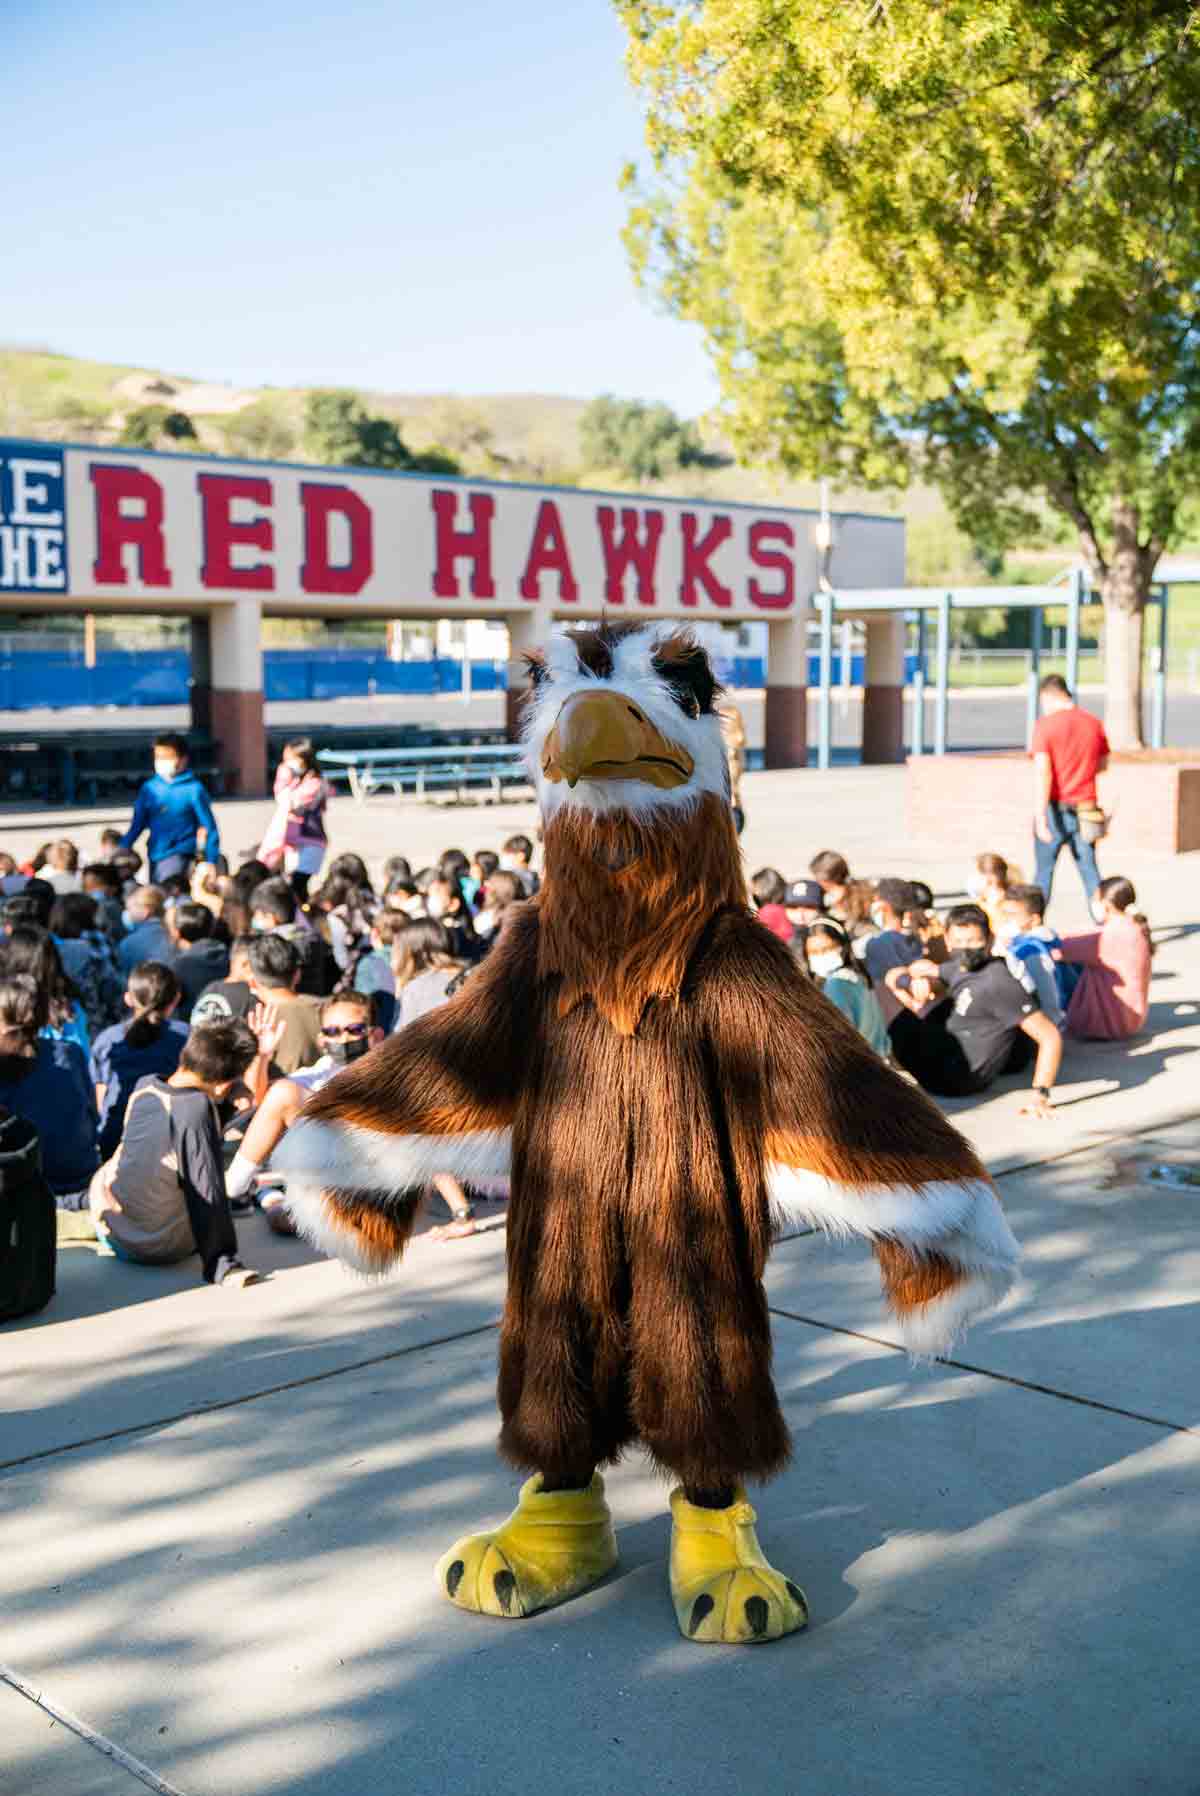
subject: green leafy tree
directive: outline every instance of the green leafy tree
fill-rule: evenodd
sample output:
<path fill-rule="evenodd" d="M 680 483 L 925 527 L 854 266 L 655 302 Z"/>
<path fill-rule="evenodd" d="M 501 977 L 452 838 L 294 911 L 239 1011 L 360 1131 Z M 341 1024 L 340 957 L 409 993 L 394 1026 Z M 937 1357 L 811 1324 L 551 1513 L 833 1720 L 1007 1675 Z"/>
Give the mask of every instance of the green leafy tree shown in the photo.
<path fill-rule="evenodd" d="M 259 399 L 230 416 L 222 425 L 226 447 L 235 454 L 268 459 L 284 460 L 291 456 L 296 447 L 296 434 L 291 424 L 270 401 Z"/>
<path fill-rule="evenodd" d="M 360 397 L 348 389 L 313 390 L 307 397 L 305 409 L 305 442 L 308 452 L 318 461 L 339 465 L 445 473 L 454 473 L 459 470 L 453 458 L 434 449 L 417 457 L 406 446 L 393 420 L 368 413 Z"/>
<path fill-rule="evenodd" d="M 118 441 L 123 445 L 146 448 L 167 447 L 178 443 L 197 441 L 197 434 L 191 418 L 185 413 L 159 405 L 150 405 L 137 408 L 126 416 Z"/>
<path fill-rule="evenodd" d="M 615 0 L 630 34 L 630 67 L 645 96 L 653 175 L 633 190 L 628 235 L 636 266 L 679 315 L 701 322 L 719 374 L 736 448 L 796 473 L 836 472 L 865 485 L 901 484 L 917 475 L 939 487 L 960 524 L 985 552 L 997 553 L 1026 535 L 1039 500 L 1068 521 L 1105 612 L 1108 730 L 1115 747 L 1140 744 L 1143 612 L 1158 558 L 1187 526 L 1190 495 L 1200 487 L 1200 54 L 1191 5 L 1161 0 L 961 0 L 939 7 L 917 0 Z"/>
<path fill-rule="evenodd" d="M 461 472 L 460 463 L 455 457 L 439 446 L 433 445 L 428 448 L 410 453 L 409 467 L 412 471 L 446 475 L 456 475 Z"/>
<path fill-rule="evenodd" d="M 668 405 L 603 395 L 590 403 L 581 416 L 579 426 L 580 448 L 585 459 L 592 467 L 612 469 L 629 478 L 641 481 L 665 478 L 682 467 L 701 462 L 705 456 L 694 425 L 678 418 Z"/>

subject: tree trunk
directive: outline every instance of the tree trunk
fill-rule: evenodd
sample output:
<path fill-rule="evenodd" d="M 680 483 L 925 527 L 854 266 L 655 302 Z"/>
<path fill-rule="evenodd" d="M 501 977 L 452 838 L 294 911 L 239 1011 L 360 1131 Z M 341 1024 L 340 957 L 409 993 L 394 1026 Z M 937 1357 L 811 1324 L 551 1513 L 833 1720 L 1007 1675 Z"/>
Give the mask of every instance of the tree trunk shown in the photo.
<path fill-rule="evenodd" d="M 1110 591 L 1114 583 L 1111 575 L 1102 585 L 1105 617 L 1105 729 L 1112 750 L 1128 750 L 1142 747 L 1142 675 L 1144 612 L 1141 604 L 1130 608 L 1123 595 L 1117 596 Z"/>
<path fill-rule="evenodd" d="M 1139 516 L 1135 505 L 1118 496 L 1112 504 L 1112 547 L 1099 584 L 1105 612 L 1105 727 L 1112 750 L 1129 750 L 1143 747 L 1142 722 L 1142 685 L 1144 613 L 1159 546 L 1138 543 Z"/>

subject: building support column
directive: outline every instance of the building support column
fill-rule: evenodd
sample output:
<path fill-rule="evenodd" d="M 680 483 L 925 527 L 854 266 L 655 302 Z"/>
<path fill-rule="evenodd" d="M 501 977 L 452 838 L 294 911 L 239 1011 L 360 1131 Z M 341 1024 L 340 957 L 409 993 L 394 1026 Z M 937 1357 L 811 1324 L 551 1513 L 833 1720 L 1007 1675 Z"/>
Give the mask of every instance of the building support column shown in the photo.
<path fill-rule="evenodd" d="M 211 667 L 210 724 L 217 760 L 228 795 L 243 797 L 264 795 L 268 789 L 261 639 L 262 622 L 261 605 L 256 596 L 246 595 L 214 606 L 210 617 Z"/>
<path fill-rule="evenodd" d="M 906 626 L 903 614 L 872 614 L 866 621 L 867 644 L 864 689 L 862 737 L 862 760 L 864 764 L 895 764 L 904 760 L 904 718 L 903 709 Z"/>
<path fill-rule="evenodd" d="M 807 604 L 785 618 L 769 621 L 768 664 L 764 714 L 764 765 L 769 769 L 807 766 L 807 699 L 808 665 L 807 629 L 810 612 Z"/>
<path fill-rule="evenodd" d="M 191 730 L 208 738 L 212 733 L 212 663 L 211 620 L 208 614 L 190 618 L 190 656 L 189 695 L 191 715 Z"/>
<path fill-rule="evenodd" d="M 541 621 L 538 610 L 532 609 L 509 613 L 505 618 L 509 639 L 505 716 L 506 737 L 511 742 L 519 741 L 523 709 L 531 688 L 520 657 L 541 645 L 547 625 Z"/>

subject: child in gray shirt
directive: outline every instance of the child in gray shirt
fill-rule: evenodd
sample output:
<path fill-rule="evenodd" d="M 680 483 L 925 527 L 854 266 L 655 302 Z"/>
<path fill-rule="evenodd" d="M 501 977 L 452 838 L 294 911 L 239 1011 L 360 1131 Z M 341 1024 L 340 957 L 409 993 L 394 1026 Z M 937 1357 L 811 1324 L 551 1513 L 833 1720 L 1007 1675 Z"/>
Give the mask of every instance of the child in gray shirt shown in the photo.
<path fill-rule="evenodd" d="M 97 1172 L 90 1191 L 90 1206 L 100 1242 L 110 1245 L 116 1257 L 143 1263 L 170 1263 L 199 1252 L 206 1282 L 241 1286 L 258 1280 L 239 1260 L 236 1235 L 226 1195 L 219 1124 L 215 1108 L 260 1052 L 258 1044 L 246 1024 L 230 1022 L 193 1030 L 183 1048 L 178 1068 L 167 1080 L 153 1075 L 140 1080 L 129 1102 L 123 1134 L 115 1155 Z"/>

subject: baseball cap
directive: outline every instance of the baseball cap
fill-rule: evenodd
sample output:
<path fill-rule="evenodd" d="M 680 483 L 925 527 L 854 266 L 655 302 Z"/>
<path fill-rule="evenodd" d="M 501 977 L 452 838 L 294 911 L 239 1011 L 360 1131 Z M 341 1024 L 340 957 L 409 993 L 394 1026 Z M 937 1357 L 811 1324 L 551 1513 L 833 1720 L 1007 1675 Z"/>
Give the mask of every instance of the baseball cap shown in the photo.
<path fill-rule="evenodd" d="M 816 880 L 799 880 L 789 885 L 785 897 L 785 908 L 808 908 L 818 910 L 824 910 L 824 892 Z"/>

